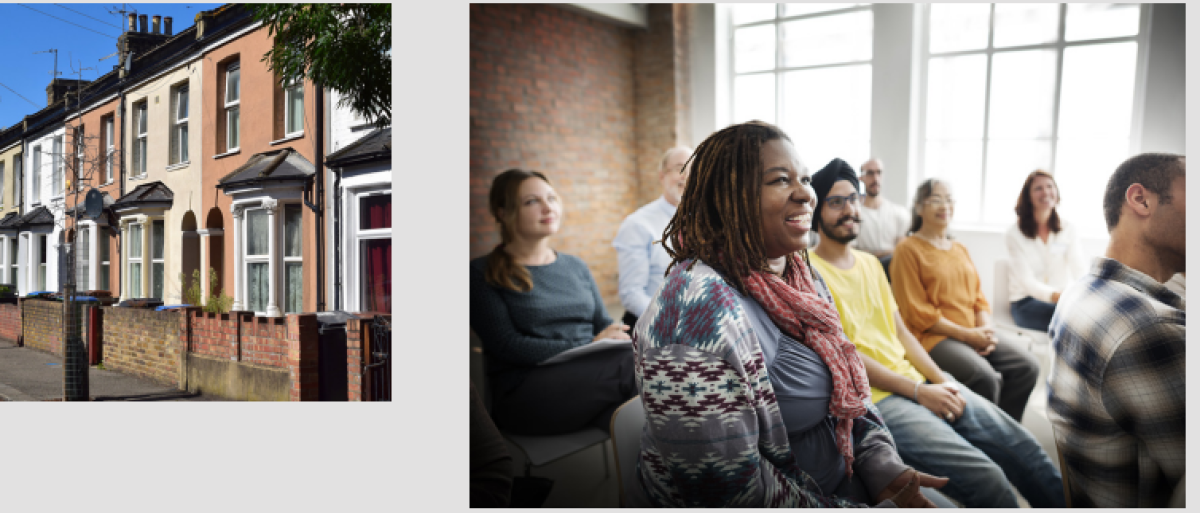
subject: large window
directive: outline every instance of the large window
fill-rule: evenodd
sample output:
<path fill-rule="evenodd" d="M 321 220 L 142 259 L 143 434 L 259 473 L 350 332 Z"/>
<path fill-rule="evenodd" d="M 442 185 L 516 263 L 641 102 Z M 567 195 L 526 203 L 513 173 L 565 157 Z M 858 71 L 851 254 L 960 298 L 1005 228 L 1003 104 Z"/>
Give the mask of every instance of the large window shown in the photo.
<path fill-rule="evenodd" d="M 19 238 L 13 237 L 8 239 L 9 271 L 8 275 L 9 279 L 9 284 L 16 286 L 18 282 L 19 268 Z"/>
<path fill-rule="evenodd" d="M 245 261 L 246 273 L 246 288 L 247 308 L 253 311 L 261 313 L 266 312 L 271 282 L 269 268 L 269 243 L 270 239 L 269 216 L 266 210 L 261 208 L 246 211 L 245 217 L 246 229 Z"/>
<path fill-rule="evenodd" d="M 43 291 L 47 290 L 46 282 L 47 274 L 47 235 L 35 235 L 38 245 L 38 253 L 37 286 L 37 291 Z"/>
<path fill-rule="evenodd" d="M 105 152 L 104 151 L 105 159 L 104 165 L 105 173 L 105 178 L 104 183 L 107 184 L 113 182 L 113 160 L 115 151 L 114 138 L 114 119 L 112 115 L 108 115 L 103 120 L 104 131 L 103 132 Z"/>
<path fill-rule="evenodd" d="M 303 81 L 298 80 L 284 85 L 285 101 L 285 136 L 293 136 L 301 134 L 303 131 L 304 102 Z"/>
<path fill-rule="evenodd" d="M 63 140 L 63 136 L 59 135 L 52 138 L 52 191 L 51 198 L 63 193 L 63 176 L 64 156 L 63 151 L 64 147 Z"/>
<path fill-rule="evenodd" d="M 98 281 L 97 289 L 111 291 L 109 279 L 110 279 L 110 252 L 109 247 L 110 243 L 109 236 L 109 230 L 105 227 L 98 227 L 97 247 L 99 264 Z"/>
<path fill-rule="evenodd" d="M 1006 226 L 1015 222 L 1014 206 L 1025 177 L 1036 168 L 1054 173 L 1064 196 L 1059 211 L 1085 233 L 1104 234 L 1103 217 L 1099 215 L 1107 175 L 1131 152 L 1131 126 L 1141 7 L 1136 4 L 931 4 L 927 10 L 926 79 L 923 139 L 920 146 L 922 178 L 939 177 L 951 181 L 958 201 L 954 218 L 958 223 Z"/>
<path fill-rule="evenodd" d="M 284 313 L 301 313 L 303 304 L 303 283 L 302 233 L 301 225 L 302 215 L 301 204 L 285 204 L 282 209 L 284 214 L 284 250 L 283 255 Z"/>
<path fill-rule="evenodd" d="M 392 245 L 391 234 L 391 191 L 362 194 L 358 196 L 358 220 L 355 233 L 356 243 L 359 254 L 359 303 L 361 311 L 391 312 L 391 251 Z"/>
<path fill-rule="evenodd" d="M 90 280 L 90 271 L 91 267 L 90 262 L 91 253 L 90 240 L 90 232 L 93 228 L 87 225 L 82 225 L 77 232 L 76 249 L 76 260 L 78 264 L 76 276 L 76 282 L 77 290 L 84 291 L 89 290 L 93 290 L 93 285 Z"/>
<path fill-rule="evenodd" d="M 71 173 L 71 180 L 66 187 L 71 188 L 72 184 L 77 192 L 83 190 L 82 178 L 84 175 L 84 169 L 86 157 L 85 151 L 86 147 L 85 129 L 83 125 L 79 125 L 75 132 L 75 153 L 74 164 Z"/>
<path fill-rule="evenodd" d="M 129 298 L 143 298 L 141 285 L 142 281 L 142 236 L 143 224 L 130 224 L 128 232 L 129 236 L 128 238 L 129 254 L 127 262 L 128 264 L 128 270 Z"/>
<path fill-rule="evenodd" d="M 148 130 L 147 109 L 147 103 L 145 100 L 134 105 L 135 140 L 134 153 L 134 166 L 133 175 L 140 177 L 145 176 L 147 171 Z"/>
<path fill-rule="evenodd" d="M 226 79 L 224 105 L 226 126 L 226 151 L 230 152 L 239 149 L 240 143 L 239 123 L 240 119 L 240 67 L 238 62 L 234 62 L 227 65 L 226 70 Z"/>
<path fill-rule="evenodd" d="M 189 162 L 188 134 L 189 104 L 188 106 L 189 89 L 186 83 L 178 86 L 173 90 L 171 116 L 172 123 L 171 142 L 172 146 L 170 161 L 171 165 Z"/>
<path fill-rule="evenodd" d="M 789 4 L 733 4 L 728 6 L 732 40 L 732 88 L 731 123 L 738 123 L 756 119 L 776 124 L 790 136 L 805 164 L 812 170 L 819 169 L 836 156 L 855 163 L 865 160 L 870 154 L 872 59 L 874 18 L 871 4 Z"/>
<path fill-rule="evenodd" d="M 163 298 L 165 264 L 164 257 L 165 236 L 164 229 L 165 225 L 163 220 L 155 220 L 151 222 L 150 243 L 150 256 L 151 260 L 150 267 L 150 297 L 161 299 Z"/>
<path fill-rule="evenodd" d="M 32 154 L 32 168 L 31 172 L 32 176 L 31 185 L 32 189 L 31 194 L 31 204 L 38 204 L 40 201 L 40 181 L 42 154 L 40 145 L 33 147 Z"/>

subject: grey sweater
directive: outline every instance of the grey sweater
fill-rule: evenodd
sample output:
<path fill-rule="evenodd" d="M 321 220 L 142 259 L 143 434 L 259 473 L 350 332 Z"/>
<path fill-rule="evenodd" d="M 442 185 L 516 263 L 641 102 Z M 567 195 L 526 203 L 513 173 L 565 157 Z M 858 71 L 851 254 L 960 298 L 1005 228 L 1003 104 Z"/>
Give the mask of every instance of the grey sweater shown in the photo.
<path fill-rule="evenodd" d="M 502 394 L 516 385 L 525 371 L 542 361 L 568 349 L 588 343 L 601 331 L 612 323 L 591 273 L 585 263 L 575 256 L 558 252 L 555 262 L 540 266 L 526 266 L 532 276 L 533 286 L 529 292 L 518 292 L 489 285 L 485 279 L 486 255 L 470 261 L 470 325 L 482 342 L 494 393 Z"/>

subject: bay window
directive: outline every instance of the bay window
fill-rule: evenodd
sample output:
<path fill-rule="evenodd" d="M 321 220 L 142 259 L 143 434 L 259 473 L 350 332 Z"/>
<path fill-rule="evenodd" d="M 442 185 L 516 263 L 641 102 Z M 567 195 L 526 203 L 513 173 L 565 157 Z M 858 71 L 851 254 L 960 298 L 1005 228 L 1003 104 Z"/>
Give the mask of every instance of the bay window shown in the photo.
<path fill-rule="evenodd" d="M 391 312 L 391 251 L 392 247 L 391 218 L 391 191 L 375 191 L 358 195 L 357 200 L 358 205 L 357 220 L 354 233 L 354 249 L 357 253 L 358 277 L 355 283 L 358 288 L 358 311 Z"/>

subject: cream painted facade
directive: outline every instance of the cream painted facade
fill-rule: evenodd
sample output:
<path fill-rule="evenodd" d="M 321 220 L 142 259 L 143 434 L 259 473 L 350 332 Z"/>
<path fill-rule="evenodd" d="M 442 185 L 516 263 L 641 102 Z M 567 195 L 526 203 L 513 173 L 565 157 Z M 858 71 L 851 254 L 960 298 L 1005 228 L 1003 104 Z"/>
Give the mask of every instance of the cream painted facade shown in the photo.
<path fill-rule="evenodd" d="M 3 175 L 0 185 L 4 188 L 0 194 L 0 219 L 12 212 L 19 214 L 19 191 L 15 184 L 22 167 L 22 141 L 18 140 L 6 148 L 0 148 L 0 167 L 3 171 Z M 0 235 L 0 284 L 12 286 L 12 291 L 16 291 L 17 276 L 16 267 L 18 260 L 18 254 L 11 241 L 17 240 L 18 235 L 15 230 L 1 230 Z"/>
<path fill-rule="evenodd" d="M 135 296 L 129 288 L 128 251 L 121 251 L 121 298 L 150 297 L 150 221 L 163 219 L 165 231 L 163 301 L 167 305 L 184 303 L 179 274 L 186 268 L 198 268 L 200 259 L 199 237 L 196 232 L 202 221 L 201 202 L 201 163 L 202 69 L 201 61 L 197 59 L 138 85 L 126 92 L 125 109 L 130 122 L 124 123 L 125 149 L 125 193 L 129 193 L 139 186 L 160 181 L 173 192 L 173 204 L 169 210 L 151 209 L 125 216 L 119 222 L 123 237 L 128 235 L 130 222 L 147 222 L 142 233 L 143 261 L 141 283 L 142 293 Z M 175 117 L 178 113 L 175 97 L 181 85 L 187 85 L 187 160 L 177 163 L 172 160 L 171 132 L 176 129 Z M 135 109 L 143 100 L 146 105 L 146 141 L 145 170 L 141 173 L 135 164 L 139 127 Z"/>

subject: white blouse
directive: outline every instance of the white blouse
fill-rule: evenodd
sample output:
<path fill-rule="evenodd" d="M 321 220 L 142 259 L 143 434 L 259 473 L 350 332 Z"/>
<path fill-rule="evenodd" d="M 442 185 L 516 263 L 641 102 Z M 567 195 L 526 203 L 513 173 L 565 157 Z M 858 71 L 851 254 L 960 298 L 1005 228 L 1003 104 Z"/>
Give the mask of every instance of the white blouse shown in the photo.
<path fill-rule="evenodd" d="M 1087 266 L 1080 253 L 1078 241 L 1074 227 L 1060 217 L 1061 231 L 1050 234 L 1046 243 L 1037 237 L 1027 239 L 1016 225 L 1011 226 L 1006 235 L 1006 241 L 1010 262 L 1011 275 L 1009 288 L 1010 294 L 1009 301 L 1016 301 L 1029 297 L 1050 303 L 1052 293 L 1063 291 L 1066 286 L 1083 276 L 1087 270 Z"/>

